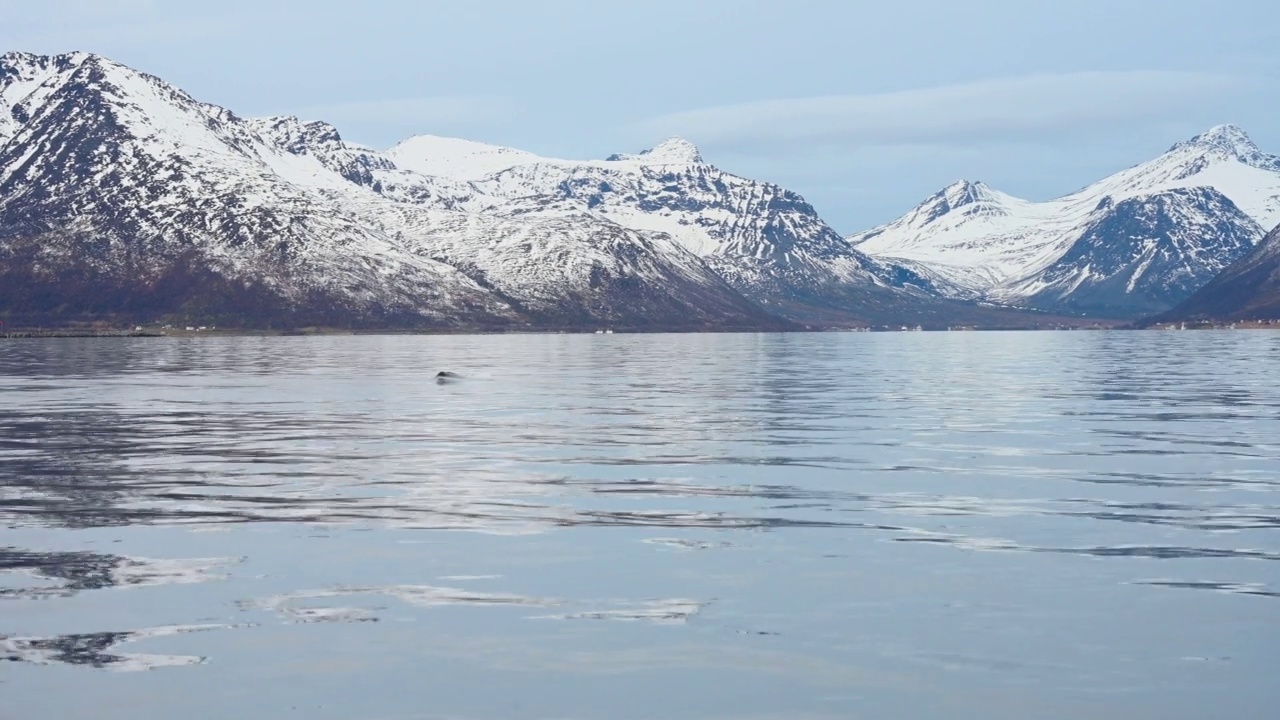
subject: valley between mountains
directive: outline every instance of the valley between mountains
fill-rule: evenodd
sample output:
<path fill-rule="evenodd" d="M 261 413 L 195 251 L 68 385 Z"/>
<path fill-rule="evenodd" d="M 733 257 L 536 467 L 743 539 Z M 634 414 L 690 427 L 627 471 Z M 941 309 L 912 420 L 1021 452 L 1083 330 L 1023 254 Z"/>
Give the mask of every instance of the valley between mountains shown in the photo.
<path fill-rule="evenodd" d="M 647 151 L 587 161 L 554 159 L 464 140 L 422 135 L 381 151 L 346 142 L 334 126 L 291 117 L 249 118 L 198 100 L 158 78 L 90 53 L 41 56 L 13 52 L 0 57 L 0 317 L 9 325 L 180 322 L 248 328 L 316 327 L 445 331 L 578 330 L 771 330 L 889 326 L 1057 327 L 1183 313 L 1203 318 L 1280 313 L 1256 294 L 1274 293 L 1280 239 L 1266 234 L 1280 222 L 1280 158 L 1262 152 L 1239 127 L 1222 126 L 1174 146 L 1162 156 L 1051 202 L 1029 202 L 969 180 L 949 186 L 891 224 L 845 237 L 828 225 L 799 194 L 776 185 L 730 174 L 707 162 L 692 143 L 672 138 Z"/>

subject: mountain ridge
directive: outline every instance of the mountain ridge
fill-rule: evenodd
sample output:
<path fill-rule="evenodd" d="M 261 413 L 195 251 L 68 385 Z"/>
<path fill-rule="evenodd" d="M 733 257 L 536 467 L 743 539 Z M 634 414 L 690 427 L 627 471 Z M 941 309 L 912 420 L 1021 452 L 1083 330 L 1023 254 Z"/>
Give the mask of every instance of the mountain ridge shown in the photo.
<path fill-rule="evenodd" d="M 6 116 L 0 156 L 0 271 L 9 281 L 2 312 L 53 321 L 125 307 L 132 316 L 215 312 L 220 305 L 234 309 L 221 322 L 315 322 L 443 328 L 458 326 L 515 329 L 612 325 L 653 329 L 788 328 L 811 322 L 839 326 L 926 321 L 941 323 L 948 317 L 1039 323 L 1043 318 L 939 297 L 927 278 L 902 265 L 872 259 L 851 247 L 801 196 L 783 187 L 730 174 L 706 162 L 694 144 L 674 137 L 640 153 L 569 162 L 463 140 L 418 135 L 385 152 L 346 142 L 334 125 L 289 116 L 249 118 L 198 100 L 158 78 L 93 54 L 50 56 L 9 53 L 0 65 L 0 112 Z M 238 286 L 254 301 L 231 298 Z"/>
<path fill-rule="evenodd" d="M 289 116 L 249 118 L 197 99 L 158 78 L 88 52 L 49 56 L 10 52 L 0 57 L 0 280 L 0 315 L 53 322 L 115 314 L 129 317 L 194 316 L 227 324 L 315 324 L 432 329 L 588 329 L 605 326 L 645 329 L 774 329 L 892 325 L 1043 326 L 1071 318 L 1002 307 L 1003 299 L 971 288 L 993 281 L 940 270 L 936 264 L 866 254 L 829 226 L 802 196 L 779 185 L 738 176 L 708 163 L 694 143 L 673 137 L 637 154 L 619 153 L 602 160 L 562 160 L 465 140 L 420 134 L 384 152 L 348 142 L 332 124 Z M 1006 222 L 1023 216 L 1033 204 L 967 180 L 944 189 L 913 220 L 920 228 Z M 1229 132 L 1204 141 L 1268 169 L 1269 157 L 1255 153 Z M 1230 201 L 1176 195 L 1179 204 L 1221 205 L 1224 218 Z M 1224 234 L 1223 245 L 1237 244 L 1247 230 Z M 1079 314 L 1077 306 L 1047 303 L 1047 309 Z M 1007 251 L 1026 254 L 1021 237 Z"/>
<path fill-rule="evenodd" d="M 887 261 L 905 263 L 948 281 L 937 285 L 943 293 L 1016 305 L 1125 317 L 1166 309 L 1187 297 L 1260 240 L 1268 227 L 1280 222 L 1280 157 L 1264 153 L 1238 125 L 1221 125 L 1175 145 L 1159 157 L 1121 171 L 1060 198 L 1043 202 L 1027 201 L 967 180 L 947 187 L 895 221 L 849 237 L 851 243 L 864 252 Z M 1086 263 L 1065 268 L 1064 258 L 1098 258 L 1110 251 L 1108 276 L 1087 277 L 1094 267 Z M 965 202 L 956 204 L 945 199 L 962 191 Z M 1183 218 L 1181 224 L 1158 221 L 1159 216 Z M 1159 245 L 1160 263 L 1150 257 L 1152 245 Z M 1154 271 L 1168 276 L 1144 278 Z M 1095 232 L 1106 225 L 1112 232 Z"/>
<path fill-rule="evenodd" d="M 514 273 L 498 279 L 463 261 L 451 264 L 446 239 L 434 230 L 457 220 L 448 209 L 395 202 L 379 193 L 380 174 L 395 171 L 376 154 L 346 145 L 331 126 L 285 119 L 246 120 L 225 109 L 203 103 L 153 77 L 91 54 L 74 54 L 51 59 L 10 54 L 0 81 L 0 96 L 13 121 L 0 149 L 0 261 L 3 265 L 5 312 L 45 320 L 93 315 L 115 307 L 132 314 L 218 313 L 224 321 L 502 328 L 594 325 L 689 328 L 788 326 L 738 294 L 698 260 L 632 230 L 593 218 L 579 218 L 572 226 L 527 218 L 514 228 L 502 217 L 472 218 L 471 248 L 493 251 L 516 230 L 541 232 L 551 256 L 570 256 L 581 262 L 545 265 L 539 275 Z M 431 188 L 433 205 L 454 188 Z"/>

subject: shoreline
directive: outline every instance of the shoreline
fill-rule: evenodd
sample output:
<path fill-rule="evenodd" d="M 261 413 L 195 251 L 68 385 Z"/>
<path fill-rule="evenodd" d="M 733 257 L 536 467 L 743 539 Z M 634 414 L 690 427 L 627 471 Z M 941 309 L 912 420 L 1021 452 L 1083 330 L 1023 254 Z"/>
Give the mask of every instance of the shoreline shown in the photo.
<path fill-rule="evenodd" d="M 1049 332 L 1127 330 L 1133 331 L 1280 330 L 1280 321 L 1221 323 L 1190 323 L 1182 325 L 1163 324 L 1143 327 L 1115 321 L 1077 326 L 1037 327 L 988 327 L 958 326 L 946 328 L 895 327 L 825 328 L 806 328 L 790 330 L 744 329 L 619 329 L 615 330 L 557 329 L 540 330 L 530 329 L 487 330 L 476 328 L 444 329 L 378 329 L 310 328 L 285 330 L 247 329 L 232 328 L 203 330 L 153 329 L 132 330 L 118 329 L 33 329 L 23 328 L 0 333 L 0 340 L 96 338 L 291 337 L 372 336 L 535 335 L 577 335 L 634 334 L 649 335 L 672 334 L 770 334 L 811 333 L 1014 332 Z"/>

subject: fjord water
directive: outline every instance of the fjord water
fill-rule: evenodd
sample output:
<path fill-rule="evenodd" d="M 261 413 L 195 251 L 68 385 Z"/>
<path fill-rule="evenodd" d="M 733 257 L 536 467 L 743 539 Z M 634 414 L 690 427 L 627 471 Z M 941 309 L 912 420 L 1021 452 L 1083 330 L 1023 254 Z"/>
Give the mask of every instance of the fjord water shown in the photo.
<path fill-rule="evenodd" d="M 0 716 L 7 718 L 850 718 L 1141 718 L 1270 717 L 1280 694 L 1280 355 L 1280 333 L 1139 332 L 219 338 L 2 341 L 0 345 Z M 440 369 L 463 377 L 438 385 Z"/>

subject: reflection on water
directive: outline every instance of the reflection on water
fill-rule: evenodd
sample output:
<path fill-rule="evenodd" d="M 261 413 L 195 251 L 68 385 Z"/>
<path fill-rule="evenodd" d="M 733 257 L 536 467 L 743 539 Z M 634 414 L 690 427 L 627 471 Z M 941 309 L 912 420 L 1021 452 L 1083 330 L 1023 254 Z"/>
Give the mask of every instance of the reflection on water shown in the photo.
<path fill-rule="evenodd" d="M 66 597 L 82 591 L 119 586 L 136 586 L 196 583 L 225 577 L 217 572 L 220 568 L 240 561 L 235 558 L 205 559 L 156 559 L 123 557 L 89 552 L 36 552 L 0 547 L 0 576 L 24 574 L 42 580 L 57 581 L 53 586 L 41 585 L 33 587 L 0 587 L 0 597 Z"/>
<path fill-rule="evenodd" d="M 367 596 L 386 596 L 418 607 L 436 607 L 452 605 L 491 606 L 520 606 L 534 608 L 552 608 L 577 604 L 571 600 L 534 597 L 429 586 L 389 586 L 385 587 L 346 587 L 328 590 L 304 591 L 266 598 L 241 604 L 243 608 L 275 611 L 287 620 L 298 622 L 364 622 L 377 620 L 376 610 L 386 610 L 385 606 L 369 608 L 299 606 L 300 602 Z M 605 601 L 606 609 L 591 609 L 551 615 L 532 615 L 528 617 L 543 619 L 586 619 L 647 620 L 666 623 L 686 621 L 700 610 L 705 603 L 681 599 L 635 601 Z"/>
<path fill-rule="evenodd" d="M 45 638 L 11 638 L 0 636 L 0 660 L 46 665 L 57 663 L 86 666 L 120 672 L 132 672 L 204 663 L 205 658 L 195 656 L 117 653 L 112 651 L 119 645 L 154 638 L 219 629 L 230 629 L 231 626 L 211 626 L 174 626 L 123 632 L 105 632 L 67 635 Z"/>
<path fill-rule="evenodd" d="M 431 690 L 431 717 L 1071 717 L 1152 713 L 1159 717 L 1248 716 L 1279 699 L 1267 672 L 1279 659 L 1280 539 L 1280 336 L 1270 333 L 1129 333 L 702 336 L 553 336 L 139 339 L 24 341 L 0 344 L 0 650 L 2 691 L 27 713 L 137 717 L 111 701 L 150 687 L 145 715 L 166 716 L 195 698 L 195 717 L 284 713 L 301 706 L 313 717 L 420 717 L 419 693 Z M 200 665 L 144 675 L 154 686 L 49 674 L 58 666 L 143 670 Z M 47 690 L 87 682 L 80 697 Z M 375 686 L 377 701 L 347 698 Z M 1222 671 L 1187 664 L 1213 657 Z"/>
<path fill-rule="evenodd" d="M 1260 584 L 1254 583 L 1234 583 L 1191 581 L 1157 580 L 1149 580 L 1138 583 L 1160 587 L 1209 590 L 1217 592 L 1264 597 L 1280 598 L 1280 593 L 1270 591 Z"/>

